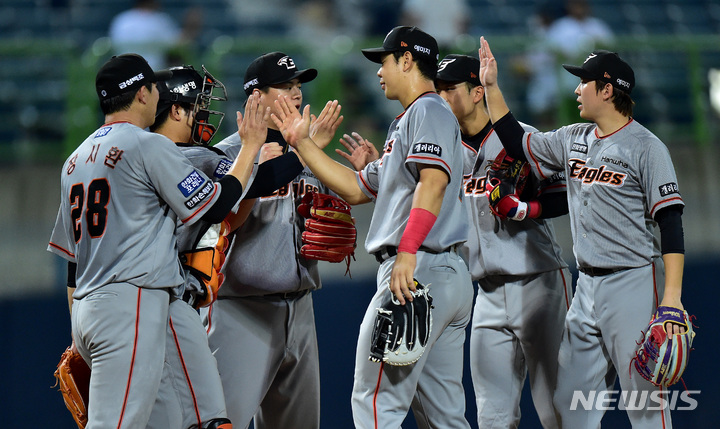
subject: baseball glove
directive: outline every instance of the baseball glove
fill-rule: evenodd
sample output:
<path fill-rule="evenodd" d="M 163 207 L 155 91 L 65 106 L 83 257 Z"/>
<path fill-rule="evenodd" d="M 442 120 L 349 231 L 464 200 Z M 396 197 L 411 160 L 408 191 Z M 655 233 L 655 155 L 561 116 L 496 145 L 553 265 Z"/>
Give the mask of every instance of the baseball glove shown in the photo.
<path fill-rule="evenodd" d="M 660 306 L 652 317 L 635 357 L 631 361 L 640 375 L 656 386 L 669 386 L 679 381 L 687 365 L 692 343 L 695 335 L 692 322 L 687 312 L 673 307 Z M 685 333 L 668 335 L 665 328 L 666 322 L 672 322 L 685 327 Z"/>
<path fill-rule="evenodd" d="M 526 162 L 508 156 L 504 148 L 489 167 L 486 179 L 486 191 L 491 211 L 503 220 L 507 218 L 518 221 L 525 219 L 528 213 L 528 205 L 520 199 L 525 188 L 530 171 L 530 165 Z"/>
<path fill-rule="evenodd" d="M 415 280 L 416 291 L 412 292 L 413 301 L 406 300 L 405 305 L 400 305 L 394 296 L 383 306 L 376 309 L 377 313 L 372 333 L 369 360 L 376 362 L 384 362 L 396 366 L 403 366 L 412 364 L 419 360 L 424 351 L 432 329 L 432 298 L 427 287 Z"/>
<path fill-rule="evenodd" d="M 195 294 L 195 298 L 192 302 L 193 307 L 197 309 L 208 306 L 214 302 L 217 297 L 217 293 L 224 280 L 224 276 L 220 271 L 225 260 L 225 253 L 229 244 L 227 237 L 228 225 L 224 222 L 212 225 L 200 239 L 195 249 L 181 253 L 180 258 L 182 266 L 198 279 L 202 289 Z"/>
<path fill-rule="evenodd" d="M 320 260 L 331 262 L 340 262 L 345 260 L 349 268 L 351 256 L 354 260 L 354 253 L 357 233 L 354 220 L 351 215 L 349 206 L 345 201 L 330 195 L 314 192 L 306 192 L 297 210 L 305 219 L 305 230 L 302 234 L 302 240 L 301 255 L 309 259 Z"/>
<path fill-rule="evenodd" d="M 87 407 L 89 394 L 90 374 L 90 368 L 75 348 L 71 344 L 63 353 L 60 360 L 54 375 L 56 379 L 56 383 L 53 387 L 58 386 L 66 405 L 76 422 L 79 428 L 84 429 L 88 421 Z"/>

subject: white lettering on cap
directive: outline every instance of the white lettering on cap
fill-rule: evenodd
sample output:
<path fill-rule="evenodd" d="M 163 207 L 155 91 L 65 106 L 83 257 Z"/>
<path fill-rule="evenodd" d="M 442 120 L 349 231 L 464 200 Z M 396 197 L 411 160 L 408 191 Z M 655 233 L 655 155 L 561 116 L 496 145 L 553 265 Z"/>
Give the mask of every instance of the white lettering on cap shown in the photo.
<path fill-rule="evenodd" d="M 120 89 L 124 89 L 136 82 L 138 82 L 145 78 L 144 77 L 143 73 L 139 73 L 139 74 L 130 78 L 125 81 L 119 83 L 118 85 Z"/>
<path fill-rule="evenodd" d="M 624 87 L 629 89 L 630 87 L 629 81 L 628 83 L 627 81 L 620 79 L 616 79 L 617 84 Z"/>
<path fill-rule="evenodd" d="M 584 62 L 585 63 L 589 61 L 591 59 L 596 57 L 597 55 L 593 53 L 591 53 L 586 59 Z"/>
<path fill-rule="evenodd" d="M 255 78 L 250 81 L 246 82 L 243 87 L 245 91 L 246 90 L 252 86 L 260 84 L 257 78 Z"/>
<path fill-rule="evenodd" d="M 419 52 L 425 53 L 427 55 L 431 55 L 431 51 L 429 48 L 418 45 L 414 45 L 414 49 Z"/>

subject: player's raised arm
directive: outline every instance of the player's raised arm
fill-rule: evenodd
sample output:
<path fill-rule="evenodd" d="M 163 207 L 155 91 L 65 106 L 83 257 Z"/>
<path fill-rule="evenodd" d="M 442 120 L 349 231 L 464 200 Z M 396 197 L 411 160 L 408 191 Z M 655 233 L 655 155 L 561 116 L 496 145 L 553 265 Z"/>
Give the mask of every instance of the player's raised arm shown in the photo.
<path fill-rule="evenodd" d="M 245 188 L 252 172 L 252 168 L 257 154 L 265 142 L 267 137 L 267 126 L 269 121 L 270 109 L 263 109 L 259 102 L 259 96 L 254 93 L 249 96 L 245 109 L 245 117 L 238 110 L 237 117 L 238 132 L 243 142 L 242 147 L 235 161 L 227 174 L 233 176 L 238 179 L 244 188 Z"/>
<path fill-rule="evenodd" d="M 361 190 L 357 183 L 355 172 L 346 166 L 335 161 L 322 151 L 310 137 L 310 106 L 306 105 L 301 115 L 287 96 L 281 96 L 275 101 L 277 114 L 273 113 L 271 117 L 275 124 L 282 133 L 286 141 L 297 150 L 313 173 L 327 186 L 350 204 L 359 204 L 371 201 Z"/>
<path fill-rule="evenodd" d="M 485 97 L 488 110 L 488 114 L 500 139 L 508 154 L 514 158 L 527 161 L 526 157 L 522 149 L 521 140 L 524 133 L 522 128 L 512 115 L 505 101 L 497 81 L 498 75 L 497 62 L 494 57 L 488 43 L 483 36 L 480 38 L 481 46 L 479 50 L 480 68 L 479 73 L 480 79 L 485 89 Z"/>

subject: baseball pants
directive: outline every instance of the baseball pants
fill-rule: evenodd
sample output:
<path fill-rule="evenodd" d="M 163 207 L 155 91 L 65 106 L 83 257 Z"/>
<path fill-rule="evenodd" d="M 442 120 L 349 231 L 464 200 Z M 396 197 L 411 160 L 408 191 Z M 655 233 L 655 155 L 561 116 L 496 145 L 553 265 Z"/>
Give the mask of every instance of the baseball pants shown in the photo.
<path fill-rule="evenodd" d="M 557 373 L 557 360 L 567 309 L 572 298 L 572 278 L 568 269 L 564 268 L 525 276 L 489 276 L 478 281 L 479 287 L 474 309 L 470 342 L 470 366 L 478 412 L 478 426 L 482 428 L 517 428 L 520 423 L 520 402 L 526 374 L 529 378 L 532 398 L 541 423 L 545 429 L 555 428 L 559 426 L 553 407 L 552 399 Z"/>
<path fill-rule="evenodd" d="M 170 302 L 169 313 L 169 321 L 167 329 L 165 361 L 163 378 L 148 426 L 148 428 L 167 429 L 175 428 L 186 429 L 194 424 L 199 426 L 204 422 L 217 418 L 227 418 L 223 390 L 215 359 L 209 348 L 207 334 L 199 314 L 195 309 L 180 299 L 175 299 Z"/>
<path fill-rule="evenodd" d="M 432 329 L 424 354 L 416 363 L 406 366 L 395 366 L 368 361 L 371 339 L 377 308 L 390 298 L 389 281 L 395 257 L 390 258 L 382 263 L 377 274 L 377 290 L 368 307 L 360 328 L 356 355 L 355 374 L 352 398 L 353 417 L 356 428 L 376 428 L 389 429 L 400 428 L 411 405 L 419 428 L 470 428 L 464 416 L 465 410 L 465 395 L 462 383 L 465 330 L 471 316 L 473 289 L 467 266 L 456 252 L 433 254 L 420 251 L 417 255 L 416 279 L 429 287 L 429 292 L 433 299 L 433 320 Z"/>
<path fill-rule="evenodd" d="M 127 284 L 109 284 L 79 300 L 74 300 L 72 307 L 72 325 L 73 337 L 79 352 L 91 368 L 87 429 L 111 428 L 142 428 L 146 426 L 161 382 L 165 351 L 165 338 L 168 321 L 169 294 L 166 290 L 141 288 Z"/>
<path fill-rule="evenodd" d="M 646 381 L 630 365 L 642 338 L 642 334 L 657 306 L 657 299 L 662 296 L 656 288 L 654 266 L 650 264 L 642 267 L 629 269 L 604 276 L 590 276 L 580 272 L 574 297 L 566 318 L 565 329 L 559 353 L 558 381 L 554 401 L 556 411 L 561 418 L 561 425 L 565 428 L 599 428 L 606 409 L 597 406 L 594 400 L 588 408 L 579 400 L 580 396 L 586 398 L 592 394 L 596 397 L 614 389 L 615 380 L 619 377 L 620 385 L 626 400 L 619 394 L 615 395 L 613 404 L 624 407 L 634 428 L 671 428 L 670 412 L 647 399 L 659 388 Z"/>
<path fill-rule="evenodd" d="M 298 299 L 286 299 L 259 297 L 219 299 L 208 309 L 202 309 L 203 320 L 208 330 L 210 348 L 215 356 L 223 385 L 228 416 L 235 428 L 247 428 L 253 419 L 255 429 L 293 428 L 298 429 L 318 429 L 320 417 L 320 385 L 318 349 L 312 297 L 312 292 Z"/>

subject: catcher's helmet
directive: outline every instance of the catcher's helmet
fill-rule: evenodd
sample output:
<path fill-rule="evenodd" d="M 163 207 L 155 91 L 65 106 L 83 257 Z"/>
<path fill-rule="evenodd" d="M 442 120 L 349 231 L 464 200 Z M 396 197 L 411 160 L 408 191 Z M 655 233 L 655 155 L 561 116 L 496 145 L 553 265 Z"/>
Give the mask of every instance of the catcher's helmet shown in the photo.
<path fill-rule="evenodd" d="M 210 74 L 203 65 L 202 69 L 204 77 L 190 65 L 169 68 L 173 76 L 163 81 L 159 81 L 157 86 L 160 94 L 156 116 L 168 109 L 174 104 L 188 104 L 193 106 L 193 115 L 192 140 L 194 144 L 207 145 L 210 141 L 219 127 L 224 117 L 224 113 L 208 109 L 212 100 L 227 101 L 227 93 L 224 85 Z M 209 123 L 210 115 L 214 115 L 217 124 Z"/>

